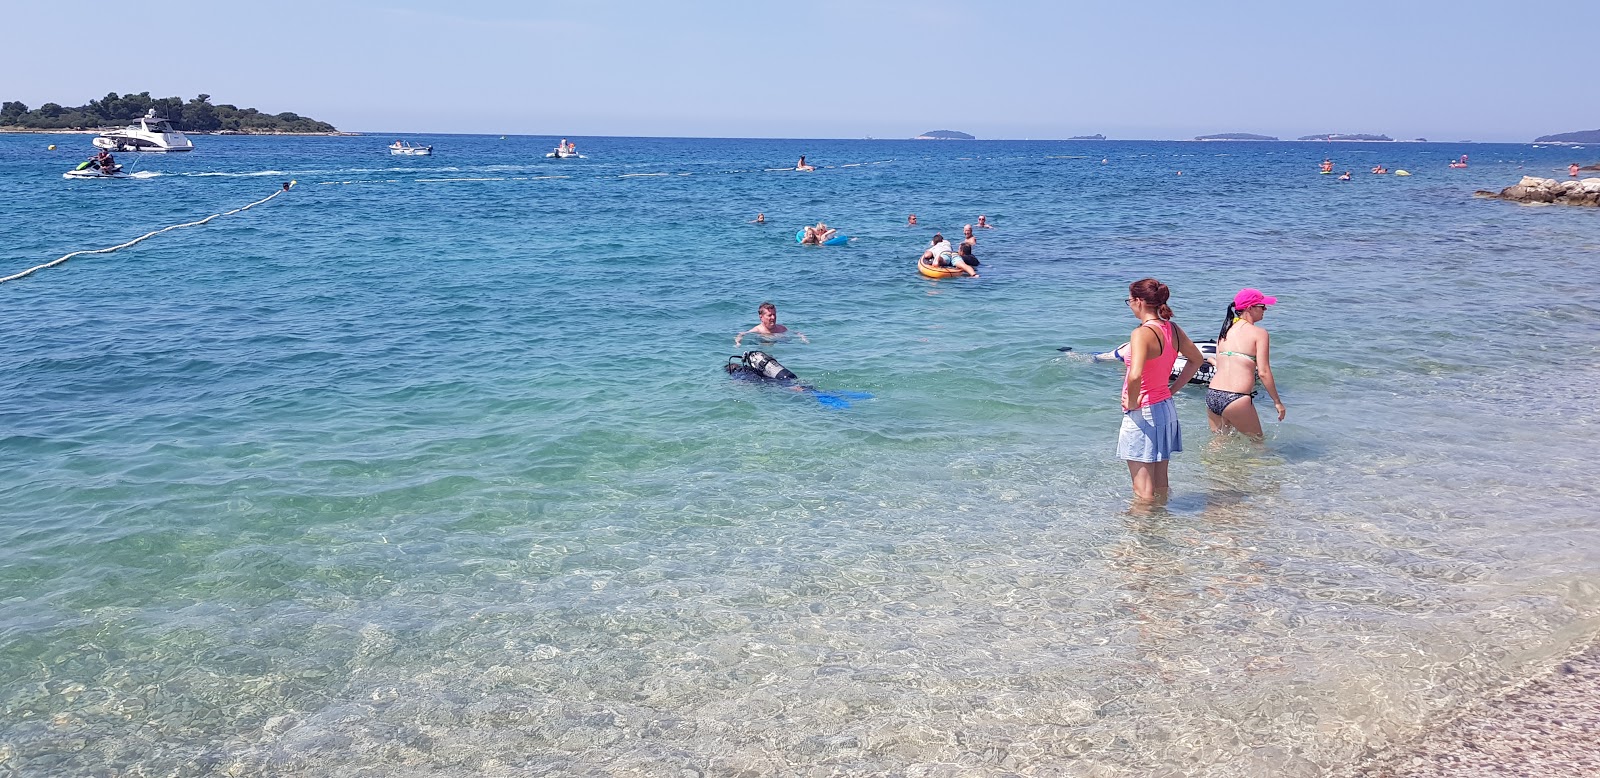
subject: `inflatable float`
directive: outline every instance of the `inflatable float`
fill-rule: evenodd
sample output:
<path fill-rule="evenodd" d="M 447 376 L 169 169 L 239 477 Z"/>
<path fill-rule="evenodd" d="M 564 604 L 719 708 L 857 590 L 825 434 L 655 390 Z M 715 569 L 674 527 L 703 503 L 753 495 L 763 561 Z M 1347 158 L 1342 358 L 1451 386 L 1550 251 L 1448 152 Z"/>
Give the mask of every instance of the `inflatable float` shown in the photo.
<path fill-rule="evenodd" d="M 963 275 L 965 271 L 953 266 L 942 266 L 934 264 L 932 260 L 919 259 L 917 267 L 919 273 L 927 278 L 939 279 L 957 277 Z"/>
<path fill-rule="evenodd" d="M 831 246 L 844 245 L 848 243 L 849 237 L 843 234 L 837 234 L 832 238 L 818 245 Z M 804 237 L 805 229 L 796 232 L 796 242 L 804 244 Z"/>

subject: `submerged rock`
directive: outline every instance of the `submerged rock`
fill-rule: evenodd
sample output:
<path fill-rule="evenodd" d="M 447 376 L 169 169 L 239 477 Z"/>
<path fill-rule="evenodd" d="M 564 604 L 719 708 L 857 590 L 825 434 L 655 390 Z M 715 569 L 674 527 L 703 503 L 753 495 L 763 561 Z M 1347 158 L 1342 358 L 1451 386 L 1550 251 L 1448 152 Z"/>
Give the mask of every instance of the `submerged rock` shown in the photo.
<path fill-rule="evenodd" d="M 1526 176 L 1517 184 L 1506 188 L 1497 193 L 1486 190 L 1478 190 L 1476 196 L 1526 203 L 1542 203 L 1600 207 L 1600 178 L 1594 178 L 1559 180 Z"/>

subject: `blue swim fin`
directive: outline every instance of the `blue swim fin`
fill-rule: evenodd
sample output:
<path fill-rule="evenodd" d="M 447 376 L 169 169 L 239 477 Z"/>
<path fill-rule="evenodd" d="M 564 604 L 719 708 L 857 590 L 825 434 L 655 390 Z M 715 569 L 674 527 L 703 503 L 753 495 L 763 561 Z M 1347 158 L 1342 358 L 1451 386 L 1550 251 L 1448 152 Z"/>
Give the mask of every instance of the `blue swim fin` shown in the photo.
<path fill-rule="evenodd" d="M 831 393 L 843 398 L 851 400 L 858 400 L 873 399 L 874 395 L 866 392 L 846 391 L 838 390 Z"/>
<path fill-rule="evenodd" d="M 850 404 L 847 400 L 836 394 L 813 390 L 812 393 L 818 402 L 823 405 L 828 407 L 840 409 L 849 408 Z"/>

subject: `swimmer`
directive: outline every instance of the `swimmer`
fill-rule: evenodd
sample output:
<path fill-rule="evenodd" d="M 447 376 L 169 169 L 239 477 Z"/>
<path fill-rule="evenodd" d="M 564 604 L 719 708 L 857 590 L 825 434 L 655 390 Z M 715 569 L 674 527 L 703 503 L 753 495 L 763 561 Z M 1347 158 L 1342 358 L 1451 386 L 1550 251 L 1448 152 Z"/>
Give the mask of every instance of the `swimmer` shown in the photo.
<path fill-rule="evenodd" d="M 758 213 L 757 217 L 751 222 L 758 224 L 765 224 L 766 222 L 764 215 L 764 213 Z"/>
<path fill-rule="evenodd" d="M 1387 174 L 1389 171 L 1385 167 L 1380 164 L 1378 164 L 1371 169 L 1371 173 L 1376 174 Z"/>
<path fill-rule="evenodd" d="M 776 307 L 771 301 L 761 303 L 758 307 L 758 314 L 760 323 L 748 330 L 737 334 L 735 340 L 735 346 L 739 345 L 745 335 L 758 335 L 762 341 L 772 341 L 784 339 L 789 332 L 789 328 L 777 323 Z M 810 343 L 804 334 L 797 331 L 794 333 L 802 343 Z"/>
<path fill-rule="evenodd" d="M 825 242 L 831 239 L 837 235 L 837 230 L 829 227 L 824 222 L 819 220 L 814 229 L 815 229 L 819 244 Z"/>
<path fill-rule="evenodd" d="M 986 229 L 992 229 L 994 225 L 988 224 L 986 215 L 979 215 L 976 227 Z"/>
<path fill-rule="evenodd" d="M 1347 181 L 1351 180 L 1351 174 L 1348 170 L 1338 177 L 1338 180 L 1343 181 Z"/>
<path fill-rule="evenodd" d="M 804 233 L 801 242 L 804 245 L 818 245 L 822 242 L 819 238 L 815 227 L 810 226 L 806 226 L 803 231 Z"/>
<path fill-rule="evenodd" d="M 806 158 L 803 154 L 799 159 L 795 169 L 798 171 L 812 171 L 816 168 L 806 163 Z"/>
<path fill-rule="evenodd" d="M 1276 298 L 1262 294 L 1258 289 L 1241 289 L 1227 309 L 1216 347 L 1216 370 L 1205 398 L 1212 432 L 1221 433 L 1236 429 L 1259 444 L 1265 439 L 1253 400 L 1257 378 L 1272 399 L 1279 422 L 1285 418 L 1286 410 L 1278 394 L 1270 366 L 1270 335 L 1265 329 L 1257 326 L 1264 316 L 1268 306 L 1275 304 Z"/>
<path fill-rule="evenodd" d="M 937 233 L 933 236 L 932 244 L 918 260 L 936 267 L 954 267 L 963 271 L 971 277 L 978 277 L 978 273 L 958 254 L 952 250 L 949 242 L 941 234 Z"/>
<path fill-rule="evenodd" d="M 1568 168 L 1569 172 L 1569 176 L 1575 178 L 1579 176 L 1580 166 L 1576 163 L 1571 163 Z"/>
<path fill-rule="evenodd" d="M 1331 159 L 1325 158 L 1322 162 L 1320 168 L 1322 173 L 1331 173 L 1334 166 Z"/>
<path fill-rule="evenodd" d="M 908 215 L 907 226 L 917 226 L 917 217 L 915 213 Z"/>
<path fill-rule="evenodd" d="M 964 225 L 963 230 L 963 239 L 958 247 L 958 253 L 963 261 L 965 261 L 969 266 L 976 267 L 981 264 L 974 255 L 976 240 L 973 234 L 973 225 Z"/>

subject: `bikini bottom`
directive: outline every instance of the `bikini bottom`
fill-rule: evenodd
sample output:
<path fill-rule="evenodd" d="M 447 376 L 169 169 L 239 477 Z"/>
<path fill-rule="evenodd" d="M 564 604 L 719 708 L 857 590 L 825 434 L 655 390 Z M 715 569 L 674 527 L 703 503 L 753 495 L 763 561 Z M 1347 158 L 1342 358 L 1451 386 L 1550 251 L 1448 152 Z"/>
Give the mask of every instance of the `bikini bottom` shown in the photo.
<path fill-rule="evenodd" d="M 1223 414 L 1224 409 L 1240 398 L 1256 396 L 1257 392 L 1239 393 L 1210 388 L 1206 395 L 1206 404 L 1209 411 L 1219 416 Z"/>

